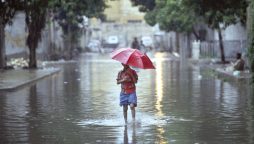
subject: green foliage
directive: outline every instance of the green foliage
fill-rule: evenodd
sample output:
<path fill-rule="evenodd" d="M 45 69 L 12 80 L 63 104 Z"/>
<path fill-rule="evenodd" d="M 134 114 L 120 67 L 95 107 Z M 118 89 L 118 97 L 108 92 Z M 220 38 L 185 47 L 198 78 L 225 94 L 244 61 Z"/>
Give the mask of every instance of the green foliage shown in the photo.
<path fill-rule="evenodd" d="M 193 32 L 197 39 L 201 38 L 195 31 L 194 27 L 199 24 L 203 22 L 213 29 L 217 29 L 219 34 L 220 47 L 221 53 L 221 58 L 222 62 L 225 62 L 224 50 L 223 43 L 223 39 L 221 33 L 221 29 L 233 24 L 240 22 L 245 25 L 246 21 L 246 11 L 248 4 L 246 0 L 155 0 L 155 6 L 150 11 L 146 11 L 145 21 L 149 24 L 154 26 L 157 22 L 161 29 L 167 31 L 184 32 L 188 33 Z M 140 2 L 144 0 L 131 0 L 137 5 L 146 6 L 145 4 Z"/>
<path fill-rule="evenodd" d="M 65 0 L 51 0 L 49 4 L 51 9 L 54 11 L 54 15 L 55 20 L 57 20 L 63 29 L 65 34 L 69 33 L 68 32 L 69 27 L 71 31 L 77 32 L 77 31 L 79 28 L 79 24 L 81 24 L 83 20 L 82 16 L 85 16 L 89 18 L 94 17 L 99 18 L 103 20 L 105 19 L 105 17 L 103 13 L 105 8 L 106 8 L 106 4 L 105 4 L 104 0 L 71 0 L 73 1 Z"/>
<path fill-rule="evenodd" d="M 189 32 L 193 30 L 193 25 L 197 23 L 199 17 L 195 16 L 194 12 L 190 7 L 183 5 L 182 1 L 176 0 L 156 0 L 156 5 L 153 10 L 147 12 L 145 16 L 145 19 L 147 23 L 151 25 L 156 25 L 154 24 L 158 23 L 161 29 L 167 31 L 185 32 Z"/>
<path fill-rule="evenodd" d="M 144 18 L 145 18 L 146 23 L 150 25 L 151 26 L 152 26 L 156 25 L 157 21 L 156 20 L 157 10 L 153 10 L 153 11 L 148 12 L 150 13 L 146 13 Z"/>
<path fill-rule="evenodd" d="M 52 12 L 53 16 L 53 20 L 57 21 L 58 23 L 61 27 L 63 31 L 64 35 L 63 35 L 65 46 L 64 45 L 65 53 L 69 53 L 64 56 L 68 59 L 72 59 L 72 55 L 71 53 L 73 48 L 75 48 L 79 41 L 79 38 L 82 32 L 81 29 L 84 25 L 83 20 L 84 22 L 84 16 L 88 18 L 94 18 L 92 17 L 98 18 L 102 20 L 105 20 L 105 16 L 103 13 L 105 8 L 107 7 L 104 0 L 71 0 L 73 1 L 67 0 L 51 0 L 49 4 L 51 12 Z"/>
<path fill-rule="evenodd" d="M 5 25 L 8 23 L 11 24 L 11 21 L 14 16 L 16 11 L 19 10 L 21 10 L 23 6 L 23 3 L 19 0 L 7 0 L 3 2 L 1 0 L 0 3 L 0 17 L 3 18 L 2 24 Z"/>
<path fill-rule="evenodd" d="M 26 19 L 25 20 L 28 27 L 28 33 L 27 44 L 29 48 L 37 48 L 39 40 L 41 39 L 41 33 L 45 25 L 46 19 L 46 12 L 48 5 L 48 1 L 46 0 L 25 0 L 25 7 L 24 7 L 26 15 Z"/>
<path fill-rule="evenodd" d="M 28 28 L 28 34 L 27 38 L 26 43 L 29 48 L 29 68 L 37 68 L 36 55 L 36 49 L 40 40 L 42 35 L 42 31 L 45 26 L 46 20 L 46 16 L 48 5 L 48 0 L 25 0 L 24 3 L 24 9 L 26 16 L 25 20 Z"/>
<path fill-rule="evenodd" d="M 245 0 L 222 0 L 224 1 L 218 0 L 205 0 L 207 1 L 201 0 L 183 0 L 183 4 L 186 6 L 190 7 L 194 10 L 195 14 L 195 15 L 203 17 L 203 18 L 205 22 L 209 26 L 214 29 L 218 29 L 220 25 L 220 24 L 224 24 L 224 27 L 227 27 L 229 25 L 234 24 L 238 22 L 240 22 L 244 24 L 246 23 L 246 9 L 248 5 L 247 1 Z"/>
<path fill-rule="evenodd" d="M 155 7 L 155 0 L 129 0 L 132 2 L 133 6 L 139 6 L 139 10 L 142 12 L 147 12 L 153 10 Z"/>
<path fill-rule="evenodd" d="M 176 0 L 167 0 L 167 3 L 161 12 L 163 14 L 158 16 L 158 18 L 160 26 L 163 30 L 169 31 L 184 32 L 191 32 L 194 25 L 197 21 L 198 20 L 196 16 L 194 15 L 192 10 L 182 4 L 182 1 Z"/>
<path fill-rule="evenodd" d="M 145 0 L 131 0 L 134 6 L 140 6 L 146 14 L 145 19 L 148 24 L 153 25 L 158 22 L 160 26 L 163 30 L 169 31 L 173 30 L 179 32 L 190 32 L 194 26 L 199 22 L 203 21 L 209 26 L 213 29 L 218 29 L 221 23 L 226 27 L 231 24 L 236 24 L 234 23 L 240 22 L 244 24 L 246 23 L 246 9 L 248 5 L 247 0 L 222 0 L 224 1 L 218 0 L 149 0 L 149 2 Z"/>

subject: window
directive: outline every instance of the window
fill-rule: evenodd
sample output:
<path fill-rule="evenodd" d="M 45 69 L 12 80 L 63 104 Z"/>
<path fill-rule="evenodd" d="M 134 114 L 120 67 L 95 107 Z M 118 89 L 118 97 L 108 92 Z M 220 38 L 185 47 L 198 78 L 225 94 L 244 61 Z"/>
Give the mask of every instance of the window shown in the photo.
<path fill-rule="evenodd" d="M 142 23 L 142 20 L 128 20 L 128 23 Z"/>

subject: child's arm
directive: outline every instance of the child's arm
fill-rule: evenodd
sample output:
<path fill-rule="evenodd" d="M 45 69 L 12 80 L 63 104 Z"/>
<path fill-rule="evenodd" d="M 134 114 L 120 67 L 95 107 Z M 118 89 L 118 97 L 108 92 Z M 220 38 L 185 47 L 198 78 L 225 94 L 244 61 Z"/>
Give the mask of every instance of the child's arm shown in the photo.
<path fill-rule="evenodd" d="M 117 84 L 120 84 L 126 82 L 131 82 L 132 80 L 131 75 L 130 77 L 129 73 L 122 78 L 122 76 L 121 76 L 123 71 L 120 71 L 118 74 L 117 78 L 116 81 L 117 79 Z"/>
<path fill-rule="evenodd" d="M 116 81 L 117 79 L 117 84 L 120 84 L 121 82 L 121 75 L 122 71 L 118 72 L 118 75 Z"/>
<path fill-rule="evenodd" d="M 124 79 L 117 79 L 117 84 L 120 84 L 126 82 L 130 82 L 132 80 L 130 78 L 126 77 L 122 78 Z"/>

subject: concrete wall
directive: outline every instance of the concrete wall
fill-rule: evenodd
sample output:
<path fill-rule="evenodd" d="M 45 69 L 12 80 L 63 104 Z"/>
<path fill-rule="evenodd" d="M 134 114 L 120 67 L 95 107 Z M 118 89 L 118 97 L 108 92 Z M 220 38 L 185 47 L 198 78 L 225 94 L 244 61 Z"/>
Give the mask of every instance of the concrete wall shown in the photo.
<path fill-rule="evenodd" d="M 10 55 L 18 53 L 27 53 L 28 48 L 27 50 L 26 42 L 27 32 L 24 30 L 26 29 L 25 24 L 25 16 L 23 13 L 19 13 L 14 17 L 13 24 L 11 25 L 7 25 L 5 29 L 6 52 L 7 56 Z"/>
<path fill-rule="evenodd" d="M 131 43 L 133 39 L 133 37 L 138 37 L 139 41 L 140 40 L 142 36 L 150 36 L 152 39 L 154 33 L 152 27 L 144 23 L 129 23 L 125 24 L 109 23 L 101 23 L 96 27 L 100 27 L 98 31 L 98 29 L 92 31 L 92 35 L 91 37 L 92 39 L 105 40 L 110 36 L 118 36 L 120 44 L 119 46 L 121 47 L 130 46 Z"/>
<path fill-rule="evenodd" d="M 246 45 L 247 33 L 245 28 L 240 24 L 235 24 L 237 25 L 232 25 L 228 27 L 224 30 L 222 32 L 224 49 L 225 57 L 228 58 L 235 58 L 235 56 L 237 52 L 246 53 Z M 205 37 L 205 41 L 202 42 L 201 46 L 202 56 L 205 57 L 213 57 L 220 58 L 220 50 L 219 43 L 218 32 L 209 28 L 206 24 L 201 24 L 195 27 L 198 33 L 199 28 L 200 29 L 205 29 L 206 31 Z M 191 49 L 189 48 L 185 48 L 189 46 L 185 44 L 187 42 L 184 35 L 181 35 L 181 38 L 180 43 L 185 43 L 180 46 L 181 49 L 186 49 L 187 51 L 187 55 L 185 51 L 182 51 L 186 57 L 186 55 L 191 58 L 192 54 Z M 191 43 L 194 42 L 195 38 L 193 34 L 192 34 L 190 38 Z"/>
<path fill-rule="evenodd" d="M 244 28 L 240 23 L 236 23 L 238 24 L 228 26 L 225 30 L 222 31 L 223 40 L 227 41 L 228 40 L 246 40 L 247 38 L 247 33 L 246 28 Z M 215 40 L 219 40 L 217 30 L 216 32 L 215 30 L 214 35 Z"/>
<path fill-rule="evenodd" d="M 222 32 L 223 39 L 224 45 L 225 56 L 229 58 L 235 58 L 236 53 L 239 52 L 245 54 L 246 54 L 247 46 L 247 33 L 246 28 L 245 28 L 239 23 L 234 25 L 229 26 L 224 30 Z M 214 31 L 214 40 L 217 41 L 219 40 L 218 36 L 218 32 L 216 31 Z M 219 53 L 220 53 L 219 48 L 219 46 L 215 46 L 217 53 Z M 218 45 L 217 43 L 216 45 Z M 217 54 L 219 55 L 221 54 Z"/>
<path fill-rule="evenodd" d="M 29 53 L 28 47 L 26 45 L 26 39 L 28 34 L 25 22 L 25 14 L 20 12 L 16 14 L 13 20 L 13 24 L 11 25 L 7 25 L 5 29 L 5 39 L 6 51 L 7 59 L 10 59 L 12 57 L 19 57 L 23 56 L 27 57 Z M 38 57 L 39 58 L 43 58 L 43 56 L 42 55 L 47 52 L 48 44 L 48 37 L 47 30 L 44 30 L 42 34 L 42 41 L 39 43 L 37 51 Z"/>

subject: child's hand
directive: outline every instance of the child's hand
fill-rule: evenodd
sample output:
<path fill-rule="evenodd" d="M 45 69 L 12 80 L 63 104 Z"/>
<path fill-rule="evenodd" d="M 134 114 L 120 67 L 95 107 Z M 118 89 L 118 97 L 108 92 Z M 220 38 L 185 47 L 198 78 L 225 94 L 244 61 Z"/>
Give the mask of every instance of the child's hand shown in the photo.
<path fill-rule="evenodd" d="M 117 80 L 117 84 L 119 84 L 123 82 L 123 79 L 115 79 Z"/>
<path fill-rule="evenodd" d="M 117 83 L 118 85 L 120 80 L 120 79 L 116 79 Z"/>

